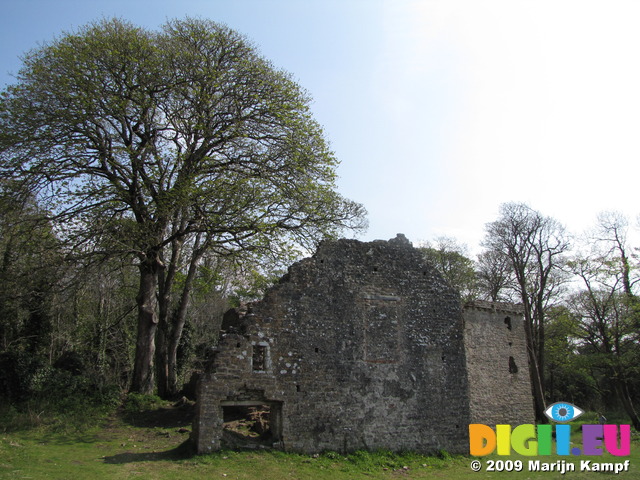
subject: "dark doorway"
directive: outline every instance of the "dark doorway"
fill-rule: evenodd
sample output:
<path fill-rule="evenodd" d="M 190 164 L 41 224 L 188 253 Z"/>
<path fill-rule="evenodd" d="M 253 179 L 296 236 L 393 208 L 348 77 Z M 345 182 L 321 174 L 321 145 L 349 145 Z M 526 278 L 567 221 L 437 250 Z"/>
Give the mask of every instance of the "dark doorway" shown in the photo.
<path fill-rule="evenodd" d="M 281 438 L 281 402 L 264 403 L 247 401 L 228 401 L 222 403 L 223 421 L 223 429 L 222 442 L 224 447 L 231 448 L 278 448 Z"/>

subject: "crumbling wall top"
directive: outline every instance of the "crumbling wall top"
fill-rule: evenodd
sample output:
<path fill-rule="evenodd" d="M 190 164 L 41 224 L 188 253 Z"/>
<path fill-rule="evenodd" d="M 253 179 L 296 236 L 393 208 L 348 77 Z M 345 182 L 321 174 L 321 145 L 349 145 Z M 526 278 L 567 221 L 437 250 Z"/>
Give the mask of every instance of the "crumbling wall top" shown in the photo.
<path fill-rule="evenodd" d="M 464 310 L 471 310 L 473 309 L 494 312 L 500 312 L 508 314 L 521 315 L 524 313 L 524 308 L 522 304 L 518 304 L 502 302 L 496 302 L 477 300 L 464 303 Z"/>

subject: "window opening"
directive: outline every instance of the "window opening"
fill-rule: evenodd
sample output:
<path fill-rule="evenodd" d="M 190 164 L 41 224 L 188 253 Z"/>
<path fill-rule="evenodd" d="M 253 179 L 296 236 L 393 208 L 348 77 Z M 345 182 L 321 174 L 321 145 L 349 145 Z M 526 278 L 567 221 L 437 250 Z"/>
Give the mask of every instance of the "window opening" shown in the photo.
<path fill-rule="evenodd" d="M 509 359 L 509 372 L 513 374 L 518 372 L 518 368 L 515 362 L 514 357 L 510 356 Z"/>
<path fill-rule="evenodd" d="M 510 317 L 506 317 L 504 320 L 504 322 L 507 326 L 508 330 L 512 330 L 512 324 L 511 319 Z"/>
<path fill-rule="evenodd" d="M 265 345 L 253 345 L 252 366 L 253 371 L 266 371 L 267 348 Z"/>

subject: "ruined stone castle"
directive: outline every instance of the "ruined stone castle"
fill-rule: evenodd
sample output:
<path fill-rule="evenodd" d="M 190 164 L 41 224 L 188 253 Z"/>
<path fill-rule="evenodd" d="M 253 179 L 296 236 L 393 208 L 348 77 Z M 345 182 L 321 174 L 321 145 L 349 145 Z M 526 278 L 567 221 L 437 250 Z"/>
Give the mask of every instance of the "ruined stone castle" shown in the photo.
<path fill-rule="evenodd" d="M 245 440 L 247 446 L 262 445 L 311 454 L 327 450 L 346 452 L 361 449 L 468 452 L 468 424 L 533 423 L 533 406 L 522 314 L 516 306 L 483 302 L 462 306 L 459 295 L 401 234 L 393 240 L 364 243 L 356 240 L 324 241 L 315 255 L 290 266 L 288 274 L 245 312 L 230 312 L 223 321 L 221 336 L 208 369 L 200 379 L 193 436 L 198 452 L 204 453 Z M 261 425 L 245 436 L 226 427 L 249 417 Z"/>

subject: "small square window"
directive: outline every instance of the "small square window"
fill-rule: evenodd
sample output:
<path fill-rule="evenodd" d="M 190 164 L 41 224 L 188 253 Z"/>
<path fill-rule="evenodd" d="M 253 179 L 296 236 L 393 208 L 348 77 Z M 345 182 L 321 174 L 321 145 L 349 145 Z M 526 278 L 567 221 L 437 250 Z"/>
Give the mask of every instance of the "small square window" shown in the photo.
<path fill-rule="evenodd" d="M 253 371 L 266 371 L 267 355 L 267 345 L 253 345 L 252 366 Z"/>

